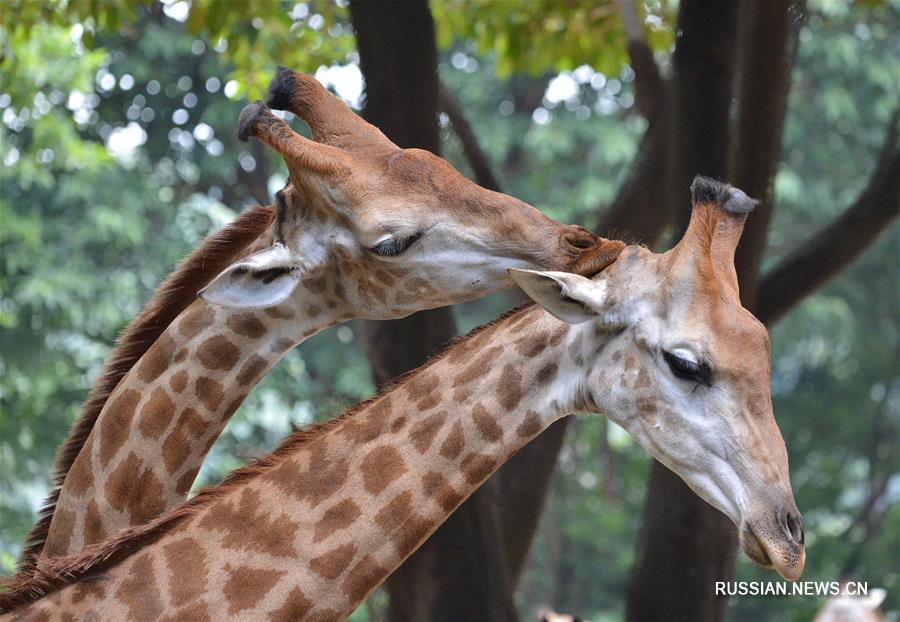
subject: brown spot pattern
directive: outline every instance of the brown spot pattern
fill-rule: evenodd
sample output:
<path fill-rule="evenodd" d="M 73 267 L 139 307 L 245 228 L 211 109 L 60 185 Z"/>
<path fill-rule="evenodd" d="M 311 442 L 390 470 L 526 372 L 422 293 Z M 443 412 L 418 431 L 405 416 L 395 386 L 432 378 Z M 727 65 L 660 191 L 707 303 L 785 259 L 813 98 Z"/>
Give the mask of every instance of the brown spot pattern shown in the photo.
<path fill-rule="evenodd" d="M 95 499 L 91 499 L 87 507 L 84 522 L 84 545 L 103 541 L 107 538 L 107 534 L 104 528 L 98 505 Z"/>
<path fill-rule="evenodd" d="M 548 383 L 554 379 L 558 372 L 558 365 L 555 363 L 549 363 L 540 368 L 540 369 L 537 373 L 535 378 L 538 383 L 542 385 Z"/>
<path fill-rule="evenodd" d="M 327 286 L 327 280 L 323 277 L 315 277 L 317 278 L 306 279 L 303 283 L 306 288 L 311 292 L 316 293 L 323 293 Z"/>
<path fill-rule="evenodd" d="M 493 346 L 473 361 L 470 365 L 466 366 L 463 372 L 454 377 L 453 387 L 455 388 L 483 378 L 487 375 L 499 355 L 504 349 L 500 346 Z"/>
<path fill-rule="evenodd" d="M 380 269 L 376 269 L 375 273 L 375 277 L 384 284 L 389 287 L 393 285 L 395 281 L 394 277 L 387 272 Z"/>
<path fill-rule="evenodd" d="M 367 443 L 377 438 L 382 432 L 386 423 L 393 411 L 391 396 L 386 396 L 373 404 L 363 412 L 357 414 L 347 419 L 340 430 L 342 434 L 355 443 Z"/>
<path fill-rule="evenodd" d="M 198 399 L 211 411 L 215 411 L 218 407 L 222 400 L 224 395 L 224 390 L 221 384 L 212 378 L 202 376 L 197 379 L 195 385 L 195 389 Z"/>
<path fill-rule="evenodd" d="M 535 333 L 519 338 L 515 343 L 515 348 L 516 352 L 525 357 L 532 358 L 538 355 L 547 347 L 548 335 L 545 333 Z"/>
<path fill-rule="evenodd" d="M 158 438 L 168 426 L 174 414 L 175 405 L 164 388 L 158 386 L 152 393 L 141 409 L 138 426 L 144 436 L 150 438 Z"/>
<path fill-rule="evenodd" d="M 343 582 L 342 586 L 343 590 L 347 597 L 351 602 L 356 602 L 360 601 L 372 590 L 377 586 L 387 573 L 387 569 L 378 564 L 371 555 L 366 555 L 352 568 Z"/>
<path fill-rule="evenodd" d="M 173 615 L 161 619 L 160 622 L 212 622 L 209 613 L 206 601 L 200 601 L 176 610 Z"/>
<path fill-rule="evenodd" d="M 645 388 L 650 386 L 650 377 L 648 372 L 645 366 L 641 366 L 634 387 L 636 389 Z"/>
<path fill-rule="evenodd" d="M 137 369 L 137 374 L 142 381 L 149 383 L 153 381 L 161 375 L 170 365 L 175 351 L 175 342 L 167 333 L 163 333 L 144 354 Z"/>
<path fill-rule="evenodd" d="M 270 348 L 271 352 L 278 354 L 284 353 L 294 347 L 295 342 L 291 340 L 286 338 L 282 338 L 275 341 Z"/>
<path fill-rule="evenodd" d="M 287 305 L 283 306 L 279 306 L 266 308 L 263 312 L 268 316 L 276 319 L 280 319 L 284 320 L 293 318 L 295 314 Z"/>
<path fill-rule="evenodd" d="M 361 468 L 365 490 L 373 495 L 377 495 L 386 487 L 402 475 L 406 470 L 405 463 L 397 450 L 390 446 L 380 446 L 369 452 L 362 461 Z"/>
<path fill-rule="evenodd" d="M 486 335 L 486 332 L 481 332 L 464 341 L 456 343 L 448 352 L 445 359 L 451 364 L 455 365 L 471 358 L 472 353 L 477 352 L 481 347 Z"/>
<path fill-rule="evenodd" d="M 451 460 L 457 458 L 465 447 L 465 439 L 463 427 L 459 421 L 455 421 L 452 426 L 448 435 L 442 444 L 440 450 L 440 455 Z"/>
<path fill-rule="evenodd" d="M 495 419 L 481 403 L 477 403 L 474 408 L 472 414 L 476 427 L 483 438 L 490 442 L 497 442 L 501 440 L 503 436 L 503 430 Z"/>
<path fill-rule="evenodd" d="M 190 376 L 186 370 L 180 370 L 171 377 L 169 381 L 170 386 L 175 393 L 182 393 L 186 387 Z"/>
<path fill-rule="evenodd" d="M 439 473 L 432 471 L 423 476 L 422 481 L 424 494 L 433 499 L 444 511 L 449 512 L 462 502 L 463 497 L 453 487 L 446 478 Z"/>
<path fill-rule="evenodd" d="M 264 358 L 258 355 L 253 355 L 241 369 L 236 377 L 236 381 L 242 385 L 248 385 L 258 377 L 268 366 L 268 361 Z"/>
<path fill-rule="evenodd" d="M 199 466 L 190 469 L 181 476 L 176 483 L 176 492 L 181 495 L 186 495 L 190 490 L 199 470 Z"/>
<path fill-rule="evenodd" d="M 125 511 L 127 507 L 131 509 L 131 525 L 143 522 L 160 514 L 165 508 L 162 498 L 162 485 L 151 469 L 147 468 L 141 471 L 142 463 L 133 451 L 128 456 L 111 474 L 104 489 L 107 503 L 116 510 Z"/>
<path fill-rule="evenodd" d="M 377 513 L 375 517 L 375 523 L 385 531 L 388 535 L 400 527 L 405 517 L 409 516 L 412 511 L 412 504 L 411 506 L 412 494 L 408 491 L 404 491 L 395 496 L 392 500 Z"/>
<path fill-rule="evenodd" d="M 338 531 L 346 528 L 354 523 L 361 516 L 361 510 L 357 504 L 348 498 L 333 505 L 324 512 L 322 518 L 316 523 L 314 537 L 314 542 L 318 542 L 329 537 Z"/>
<path fill-rule="evenodd" d="M 246 566 L 241 566 L 236 569 L 225 568 L 230 573 L 224 587 L 224 594 L 228 607 L 228 614 L 234 615 L 241 611 L 251 608 L 258 604 L 286 572 L 282 571 L 254 568 Z"/>
<path fill-rule="evenodd" d="M 192 441 L 200 438 L 206 427 L 206 423 L 195 409 L 187 406 L 178 417 L 175 425 L 163 444 L 162 451 L 163 460 L 168 473 L 173 476 L 180 468 L 190 454 Z"/>
<path fill-rule="evenodd" d="M 47 554 L 57 555 L 57 546 L 68 547 L 74 529 L 76 517 L 76 513 L 61 507 L 55 509 L 54 522 L 54 527 L 58 527 L 58 531 L 52 532 L 53 540 L 51 548 L 49 540 L 46 548 L 48 549 Z"/>
<path fill-rule="evenodd" d="M 440 384 L 440 379 L 433 371 L 423 371 L 413 376 L 408 382 L 406 386 L 406 392 L 410 399 L 415 401 L 428 394 L 436 390 Z"/>
<path fill-rule="evenodd" d="M 129 434 L 134 414 L 141 397 L 138 391 L 127 389 L 121 392 L 102 412 L 100 418 L 100 435 L 101 439 L 99 455 L 101 466 L 106 467 L 125 442 Z M 84 457 L 84 451 L 78 457 Z"/>
<path fill-rule="evenodd" d="M 518 405 L 522 398 L 523 393 L 521 383 L 522 378 L 520 373 L 512 364 L 507 364 L 504 368 L 502 372 L 496 388 L 496 394 L 499 402 L 502 407 L 507 410 L 512 410 Z"/>
<path fill-rule="evenodd" d="M 146 553 L 136 558 L 132 564 L 128 574 L 119 586 L 115 596 L 128 608 L 130 620 L 139 620 L 154 619 L 162 616 L 163 606 L 159 596 L 159 591 L 150 554 Z"/>
<path fill-rule="evenodd" d="M 197 355 L 201 363 L 207 368 L 213 370 L 230 370 L 236 363 L 240 355 L 240 350 L 224 336 L 220 335 L 215 335 L 202 342 L 197 351 Z"/>
<path fill-rule="evenodd" d="M 235 503 L 229 498 L 225 498 L 210 508 L 199 523 L 200 528 L 219 533 L 221 537 L 221 545 L 227 548 L 238 550 L 246 550 L 264 553 L 277 557 L 291 558 L 295 556 L 294 537 L 300 526 L 285 513 L 274 515 L 266 510 L 260 499 L 259 491 L 245 488 L 240 493 L 239 499 Z M 247 538 L 247 525 L 253 525 L 256 536 L 252 538 Z"/>
<path fill-rule="evenodd" d="M 95 438 L 90 436 L 87 443 L 73 463 L 65 479 L 65 483 L 69 490 L 74 496 L 82 497 L 94 481 L 94 476 L 90 462 L 90 457 L 93 453 L 93 449 L 95 444 Z"/>
<path fill-rule="evenodd" d="M 335 580 L 342 574 L 352 560 L 356 553 L 356 547 L 351 544 L 345 544 L 310 560 L 310 568 L 317 574 L 329 580 Z"/>
<path fill-rule="evenodd" d="M 234 332 L 240 335 L 253 339 L 257 339 L 263 336 L 267 331 L 265 326 L 253 313 L 240 313 L 230 316 L 226 321 L 226 325 Z"/>
<path fill-rule="evenodd" d="M 548 347 L 555 347 L 560 344 L 568 333 L 570 328 L 570 324 L 563 323 L 557 327 L 551 335 L 547 343 Z"/>
<path fill-rule="evenodd" d="M 461 464 L 461 468 L 464 476 L 469 484 L 476 485 L 482 482 L 493 471 L 497 464 L 495 459 L 489 455 L 477 453 L 466 455 Z"/>
<path fill-rule="evenodd" d="M 136 454 L 132 451 L 128 455 L 113 471 L 110 475 L 105 487 L 105 493 L 107 502 L 116 510 L 121 511 L 125 509 L 129 497 L 128 493 L 136 484 L 141 463 Z"/>
<path fill-rule="evenodd" d="M 307 499 L 313 509 L 337 491 L 347 479 L 349 472 L 349 464 L 346 458 L 327 459 L 325 448 L 320 444 L 316 444 L 311 448 L 309 466 L 304 470 L 296 460 L 287 459 L 272 471 L 264 476 L 264 479 L 270 481 L 287 494 L 297 497 L 301 500 Z"/>
<path fill-rule="evenodd" d="M 204 549 L 199 543 L 190 538 L 182 538 L 164 546 L 163 554 L 168 572 L 168 589 L 172 603 L 176 607 L 182 607 L 198 595 L 203 593 L 206 585 L 208 571 Z"/>
<path fill-rule="evenodd" d="M 425 394 L 416 404 L 417 409 L 423 412 L 430 410 L 440 404 L 442 399 L 440 393 L 433 391 L 432 392 Z"/>
<path fill-rule="evenodd" d="M 134 493 L 137 497 L 137 502 L 131 505 L 130 525 L 142 524 L 161 514 L 166 508 L 162 497 L 163 491 L 161 483 L 151 468 L 145 468 L 141 474 L 139 479 L 132 483 Z"/>
<path fill-rule="evenodd" d="M 447 415 L 447 411 L 440 411 L 413 425 L 410 430 L 409 437 L 415 447 L 420 454 L 424 454 L 431 445 L 437 432 L 442 426 Z"/>
<path fill-rule="evenodd" d="M 212 307 L 202 302 L 197 302 L 190 307 L 184 314 L 178 325 L 181 335 L 187 339 L 191 339 L 213 324 L 215 317 L 215 313 Z"/>
<path fill-rule="evenodd" d="M 642 415 L 652 415 L 657 413 L 657 407 L 656 400 L 652 398 L 638 398 L 635 402 L 638 412 Z"/>
<path fill-rule="evenodd" d="M 539 416 L 533 411 L 529 411 L 525 416 L 519 426 L 517 426 L 516 431 L 517 435 L 524 438 L 528 438 L 536 435 L 542 429 L 543 425 Z"/>
<path fill-rule="evenodd" d="M 104 584 L 104 580 L 98 577 L 92 577 L 88 576 L 78 581 L 73 589 L 72 596 L 72 603 L 77 604 L 87 598 L 98 600 L 105 597 L 106 590 Z"/>
<path fill-rule="evenodd" d="M 425 519 L 413 512 L 405 518 L 398 533 L 398 539 L 396 543 L 396 550 L 401 557 L 404 557 L 413 551 L 425 540 L 435 527 L 435 524 Z"/>
<path fill-rule="evenodd" d="M 331 608 L 325 608 L 315 609 L 304 618 L 304 622 L 339 622 L 342 618 L 339 612 Z"/>
<path fill-rule="evenodd" d="M 312 604 L 306 597 L 299 587 L 294 587 L 289 593 L 287 598 L 282 606 L 278 609 L 270 613 L 268 617 L 271 622 L 294 622 L 301 619 L 308 614 Z"/>

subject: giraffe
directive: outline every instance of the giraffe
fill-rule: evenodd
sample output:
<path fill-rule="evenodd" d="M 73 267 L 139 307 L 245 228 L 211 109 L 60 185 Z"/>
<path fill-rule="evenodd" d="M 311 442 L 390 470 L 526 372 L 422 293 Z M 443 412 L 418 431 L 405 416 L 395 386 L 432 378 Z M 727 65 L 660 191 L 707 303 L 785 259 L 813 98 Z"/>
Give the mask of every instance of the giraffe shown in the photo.
<path fill-rule="evenodd" d="M 259 101 L 241 112 L 239 134 L 266 142 L 286 159 L 291 184 L 277 194 L 275 212 L 256 210 L 226 236 L 241 238 L 218 275 L 208 276 L 206 248 L 187 262 L 187 272 L 201 264 L 206 269 L 202 278 L 175 274 L 175 281 L 192 281 L 193 287 L 176 286 L 171 297 L 181 313 L 170 313 L 163 331 L 156 314 L 131 332 L 158 331 L 128 363 L 113 363 L 118 372 L 90 402 L 63 449 L 57 469 L 58 490 L 33 534 L 23 567 L 41 558 L 71 554 L 128 526 L 145 522 L 183 502 L 209 448 L 249 391 L 283 354 L 316 332 L 350 318 L 386 319 L 403 317 L 417 311 L 472 299 L 513 284 L 506 267 L 566 268 L 598 239 L 580 227 L 560 225 L 523 201 L 476 186 L 431 152 L 397 147 L 311 77 L 281 68 L 273 81 L 271 97 L 307 120 L 318 142 L 301 137 Z"/>
<path fill-rule="evenodd" d="M 843 581 L 836 587 L 837 594 L 832 594 L 815 615 L 812 622 L 883 622 L 884 618 L 879 608 L 888 593 L 882 588 L 875 588 L 868 590 L 864 593 L 860 593 L 859 584 Z"/>
<path fill-rule="evenodd" d="M 497 468 L 556 419 L 573 413 L 600 412 L 625 428 L 642 447 L 681 476 L 704 499 L 731 518 L 739 528 L 743 552 L 753 561 L 795 581 L 802 572 L 805 556 L 802 522 L 793 500 L 785 446 L 773 416 L 769 385 L 769 342 L 766 329 L 740 303 L 732 257 L 752 201 L 737 189 L 700 177 L 692 184 L 694 207 L 687 233 L 674 249 L 661 255 L 632 244 L 610 266 L 591 278 L 560 271 L 511 270 L 514 279 L 537 304 L 520 307 L 472 333 L 386 391 L 336 419 L 290 436 L 275 452 L 233 473 L 222 485 L 208 489 L 175 510 L 30 576 L 8 582 L 11 591 L 0 596 L 0 609 L 11 613 L 3 620 L 37 620 L 41 614 L 125 620 L 337 620 L 345 618 Z M 612 262 L 616 250 L 598 265 Z"/>

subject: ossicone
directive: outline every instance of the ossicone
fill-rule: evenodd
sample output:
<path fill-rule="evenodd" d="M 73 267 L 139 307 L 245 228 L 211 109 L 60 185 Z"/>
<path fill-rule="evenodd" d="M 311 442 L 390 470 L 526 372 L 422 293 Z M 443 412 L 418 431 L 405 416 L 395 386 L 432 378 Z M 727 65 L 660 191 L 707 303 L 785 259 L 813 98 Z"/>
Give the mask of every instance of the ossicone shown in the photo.
<path fill-rule="evenodd" d="M 691 185 L 691 191 L 692 203 L 694 207 L 706 204 L 712 204 L 733 216 L 747 216 L 756 206 L 759 202 L 750 198 L 743 191 L 728 184 L 703 175 L 697 175 Z"/>

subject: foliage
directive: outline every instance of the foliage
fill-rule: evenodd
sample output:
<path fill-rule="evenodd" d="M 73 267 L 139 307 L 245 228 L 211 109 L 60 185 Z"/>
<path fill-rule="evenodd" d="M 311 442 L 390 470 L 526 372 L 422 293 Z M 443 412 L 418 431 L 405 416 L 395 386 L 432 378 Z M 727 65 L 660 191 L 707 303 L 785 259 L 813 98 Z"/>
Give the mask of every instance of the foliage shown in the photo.
<path fill-rule="evenodd" d="M 588 65 L 607 74 L 615 74 L 627 60 L 626 37 L 619 14 L 621 5 L 612 0 L 597 2 L 570 2 L 563 0 L 536 0 L 529 2 L 481 2 L 477 0 L 441 0 L 433 4 L 439 45 L 446 48 L 458 41 L 473 41 L 480 56 L 491 55 L 495 58 L 498 75 L 509 78 L 513 73 L 524 72 L 539 75 L 550 70 L 559 71 L 571 70 L 581 65 Z M 675 16 L 667 1 L 635 4 L 635 11 L 646 27 L 645 34 L 652 49 L 665 50 L 672 42 L 672 24 Z"/>
<path fill-rule="evenodd" d="M 356 62 L 346 4 L 261 1 L 239 6 L 211 0 L 158 4 L 122 2 L 18 2 L 0 7 L 0 158 L 0 257 L 0 567 L 9 570 L 47 482 L 53 457 L 115 337 L 179 258 L 258 195 L 280 186 L 285 171 L 258 146 L 235 142 L 233 129 L 244 97 L 260 97 L 276 63 L 314 72 L 321 65 Z M 888 587 L 890 610 L 899 607 L 900 581 L 892 555 L 900 547 L 897 478 L 900 383 L 897 272 L 899 234 L 895 227 L 862 260 L 794 312 L 773 333 L 773 395 L 776 412 L 789 449 L 797 501 L 806 518 L 809 546 L 807 580 L 832 580 L 847 569 L 873 587 Z M 460 100 L 506 191 L 530 201 L 557 219 L 593 226 L 626 174 L 646 123 L 633 113 L 633 80 L 618 19 L 601 11 L 616 5 L 544 1 L 537 3 L 436 2 L 433 8 L 442 48 L 440 78 Z M 896 2 L 865 7 L 817 2 L 803 31 L 786 124 L 766 265 L 771 265 L 846 206 L 864 186 L 897 95 Z M 621 430 L 597 417 L 583 417 L 571 427 L 544 520 L 517 599 L 525 617 L 540 603 L 598 620 L 621 618 L 622 596 L 633 554 L 649 460 Z M 272 445 L 293 426 L 331 416 L 372 390 L 355 323 L 316 336 L 290 355 L 257 387 L 217 443 L 200 478 L 206 483 Z M 734 599 L 733 619 L 810 619 L 822 599 Z M 647 36 L 661 56 L 671 43 L 673 15 L 665 3 L 650 7 Z M 510 302 L 504 294 L 457 307 L 457 316 L 466 330 L 491 318 Z M 866 498 L 887 480 L 887 491 L 874 505 L 876 521 L 860 521 Z M 445 156 L 466 171 L 455 136 L 445 127 Z M 738 578 L 774 580 L 742 560 Z"/>

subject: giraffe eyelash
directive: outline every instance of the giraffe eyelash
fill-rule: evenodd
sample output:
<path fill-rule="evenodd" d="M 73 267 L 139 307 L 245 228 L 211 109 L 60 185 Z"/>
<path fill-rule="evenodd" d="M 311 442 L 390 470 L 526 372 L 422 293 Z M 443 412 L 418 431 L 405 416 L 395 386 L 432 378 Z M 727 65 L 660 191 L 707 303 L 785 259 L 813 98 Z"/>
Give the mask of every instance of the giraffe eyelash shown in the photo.
<path fill-rule="evenodd" d="M 370 248 L 370 252 L 382 257 L 394 257 L 403 253 L 411 247 L 415 242 L 421 238 L 422 233 L 417 233 L 407 237 L 390 238 Z"/>
<path fill-rule="evenodd" d="M 667 351 L 662 351 L 663 357 L 675 377 L 680 379 L 696 383 L 695 391 L 701 385 L 708 386 L 712 386 L 712 371 L 709 366 L 704 362 L 696 362 Z"/>

